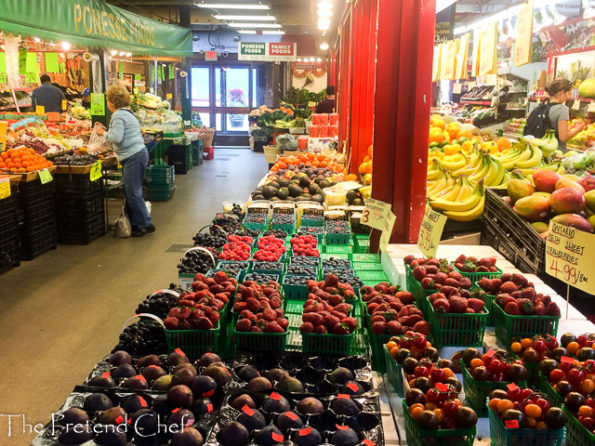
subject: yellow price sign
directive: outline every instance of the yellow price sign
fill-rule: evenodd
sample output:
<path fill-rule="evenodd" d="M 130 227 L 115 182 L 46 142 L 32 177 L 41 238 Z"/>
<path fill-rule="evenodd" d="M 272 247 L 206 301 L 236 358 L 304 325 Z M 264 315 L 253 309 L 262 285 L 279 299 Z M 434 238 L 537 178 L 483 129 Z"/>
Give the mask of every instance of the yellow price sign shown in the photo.
<path fill-rule="evenodd" d="M 40 115 L 46 114 L 45 113 L 45 108 L 44 106 L 40 106 L 38 105 L 35 110 L 35 114 Z"/>
<path fill-rule="evenodd" d="M 391 212 L 390 212 L 384 222 L 381 235 L 379 241 L 379 251 L 385 251 L 390 241 L 390 240 L 396 219 L 396 216 Z"/>
<path fill-rule="evenodd" d="M 4 179 L 0 179 L 0 200 L 3 199 L 7 198 L 11 196 L 11 191 L 10 182 L 8 178 L 2 178 Z"/>
<path fill-rule="evenodd" d="M 171 93 L 167 93 L 166 96 L 167 99 L 171 99 L 173 98 L 173 94 Z"/>
<path fill-rule="evenodd" d="M 569 285 L 580 289 L 590 294 L 595 294 L 595 252 L 592 248 L 595 244 L 595 235 L 578 229 L 550 221 L 548 236 L 546 240 L 546 256 L 545 261 L 546 273 L 560 280 Z"/>
<path fill-rule="evenodd" d="M 38 174 L 42 185 L 50 182 L 54 179 L 53 178 L 51 174 L 47 168 L 39 171 Z"/>
<path fill-rule="evenodd" d="M 366 200 L 365 206 L 362 212 L 361 223 L 376 229 L 384 230 L 385 223 L 391 212 L 392 208 L 391 204 L 370 198 Z"/>
<path fill-rule="evenodd" d="M 90 181 L 95 181 L 102 177 L 102 165 L 101 161 L 96 161 L 92 166 L 90 172 Z"/>
<path fill-rule="evenodd" d="M 417 245 L 425 257 L 434 257 L 441 239 L 444 226 L 447 220 L 447 217 L 438 212 L 432 210 L 430 206 L 426 206 L 425 213 L 420 226 Z"/>
<path fill-rule="evenodd" d="M 62 111 L 66 111 L 67 109 L 67 100 L 62 100 L 61 103 L 61 107 Z"/>

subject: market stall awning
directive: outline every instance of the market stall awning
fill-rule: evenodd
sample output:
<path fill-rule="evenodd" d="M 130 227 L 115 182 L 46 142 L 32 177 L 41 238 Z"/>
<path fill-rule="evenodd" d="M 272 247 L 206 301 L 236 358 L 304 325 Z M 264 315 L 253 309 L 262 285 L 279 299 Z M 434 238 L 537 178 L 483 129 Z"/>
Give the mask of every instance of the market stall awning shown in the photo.
<path fill-rule="evenodd" d="M 0 30 L 6 33 L 10 32 L 24 36 L 38 37 L 53 40 L 65 40 L 76 45 L 91 48 L 112 48 L 137 54 L 144 54 L 178 56 L 192 56 L 192 35 L 190 30 L 156 21 L 108 4 L 101 0 L 0 0 Z"/>

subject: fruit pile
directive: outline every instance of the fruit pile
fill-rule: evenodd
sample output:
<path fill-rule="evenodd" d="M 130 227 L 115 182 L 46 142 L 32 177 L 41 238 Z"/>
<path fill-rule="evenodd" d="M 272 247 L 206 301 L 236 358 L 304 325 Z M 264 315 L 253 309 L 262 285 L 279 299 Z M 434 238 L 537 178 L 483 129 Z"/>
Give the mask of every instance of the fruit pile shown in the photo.
<path fill-rule="evenodd" d="M 194 246 L 200 246 L 209 248 L 220 249 L 226 242 L 227 238 L 225 234 L 220 231 L 214 233 L 200 232 L 196 234 L 193 238 Z"/>
<path fill-rule="evenodd" d="M 234 313 L 240 313 L 244 310 L 248 310 L 254 313 L 260 313 L 260 309 L 270 308 L 277 312 L 278 317 L 283 317 L 282 303 L 282 299 L 280 291 L 280 285 L 275 282 L 269 282 L 264 284 L 260 284 L 253 281 L 246 281 L 238 286 L 233 309 Z"/>
<path fill-rule="evenodd" d="M 330 258 L 322 260 L 322 264 L 323 268 L 327 269 L 328 268 L 337 270 L 342 269 L 349 269 L 351 268 L 351 264 L 350 260 L 346 259 L 341 259 L 333 257 L 330 257 Z"/>
<path fill-rule="evenodd" d="M 426 290 L 436 290 L 447 295 L 454 293 L 459 293 L 464 297 L 470 297 L 469 290 L 473 285 L 470 279 L 463 277 L 461 273 L 454 271 L 452 267 L 447 260 L 432 258 L 428 259 L 420 258 L 416 259 L 411 255 L 404 257 L 404 262 L 411 268 L 414 279 L 421 283 L 421 287 Z"/>
<path fill-rule="evenodd" d="M 550 219 L 558 223 L 588 232 L 593 232 L 595 219 L 591 217 L 595 211 L 595 192 L 592 191 L 595 186 L 595 176 L 587 175 L 580 179 L 574 175 L 562 175 L 550 170 L 536 170 L 530 178 L 513 178 L 508 185 L 508 195 L 503 198 L 505 202 L 512 206 L 515 212 L 531 224 L 536 231 L 544 238 L 546 238 Z"/>
<path fill-rule="evenodd" d="M 569 392 L 564 398 L 564 406 L 577 418 L 578 422 L 586 428 L 591 434 L 595 435 L 595 400 L 592 396 L 586 397 L 581 393 L 577 392 Z"/>
<path fill-rule="evenodd" d="M 301 235 L 292 237 L 290 241 L 294 256 L 302 256 L 319 257 L 320 254 L 317 248 L 317 238 L 310 235 Z"/>
<path fill-rule="evenodd" d="M 467 370 L 473 379 L 477 381 L 508 382 L 514 382 L 519 383 L 525 381 L 528 376 L 528 372 L 522 360 L 512 360 L 505 350 L 491 350 L 482 355 L 476 349 L 467 349 L 476 351 L 474 355 L 470 353 L 463 357 Z M 472 356 L 476 356 L 471 359 L 468 359 Z"/>
<path fill-rule="evenodd" d="M 315 281 L 316 279 L 316 275 L 286 275 L 283 280 L 284 285 L 296 285 L 303 286 L 309 281 Z"/>
<path fill-rule="evenodd" d="M 500 292 L 497 296 L 495 301 L 508 315 L 526 315 L 530 316 L 534 315 L 539 316 L 560 316 L 560 309 L 556 303 L 552 301 L 550 296 L 535 292 L 534 288 L 526 288 L 520 291 L 517 291 L 511 294 Z M 516 297 L 512 296 L 516 293 Z"/>
<path fill-rule="evenodd" d="M 504 293 L 511 294 L 526 288 L 533 289 L 534 291 L 534 284 L 528 280 L 525 276 L 518 274 L 505 273 L 499 278 L 490 279 L 483 277 L 477 283 L 477 285 L 490 295 L 496 295 L 500 293 Z M 527 291 L 525 297 L 532 295 L 532 291 Z M 523 297 L 520 295 L 516 295 L 513 297 Z"/>
<path fill-rule="evenodd" d="M 295 264 L 291 264 L 287 267 L 286 274 L 288 275 L 313 276 L 316 276 L 317 268 L 316 266 L 311 266 L 298 264 L 294 263 Z"/>
<path fill-rule="evenodd" d="M 542 429 L 559 429 L 563 428 L 566 422 L 567 418 L 561 408 L 553 406 L 550 403 L 544 396 L 530 388 L 521 388 L 512 383 L 506 390 L 496 389 L 490 393 L 488 406 L 503 422 L 507 429 L 529 428 Z"/>
<path fill-rule="evenodd" d="M 284 267 L 284 262 L 270 262 L 266 261 L 264 262 L 253 262 L 252 271 L 255 272 L 262 272 L 267 273 L 278 274 L 283 271 Z"/>
<path fill-rule="evenodd" d="M 229 278 L 226 273 L 219 271 L 214 276 L 209 278 L 200 273 L 195 276 L 192 285 L 194 292 L 182 293 L 178 300 L 177 305 L 170 310 L 167 317 L 164 321 L 166 328 L 172 330 L 183 329 L 209 330 L 218 326 L 220 315 L 223 311 L 232 295 L 235 293 L 237 283 L 235 279 Z"/>
<path fill-rule="evenodd" d="M 247 228 L 245 228 L 241 231 L 237 231 L 234 235 L 243 236 L 241 237 L 246 236 L 254 238 L 258 237 L 260 234 L 260 232 L 256 230 L 252 230 Z"/>
<path fill-rule="evenodd" d="M 161 325 L 152 320 L 141 319 L 140 321 L 127 326 L 119 336 L 118 342 L 113 351 L 123 350 L 133 355 L 142 355 L 152 353 L 166 353 L 168 349 L 164 331 Z"/>
<path fill-rule="evenodd" d="M 540 368 L 555 391 L 562 396 L 566 397 L 570 394 L 577 393 L 584 398 L 592 397 L 592 395 L 595 390 L 595 359 L 591 358 L 584 361 L 580 361 L 569 357 L 562 357 L 560 362 L 557 365 L 549 361 Z M 557 366 L 552 368 L 552 364 Z"/>
<path fill-rule="evenodd" d="M 266 214 L 254 213 L 251 213 L 247 214 L 243 221 L 244 225 L 246 223 L 255 223 L 261 225 L 266 225 L 267 221 L 267 216 Z"/>
<path fill-rule="evenodd" d="M 321 226 L 303 226 L 303 222 L 298 231 L 298 234 L 309 235 L 311 235 L 316 236 L 324 233 L 324 228 Z M 324 218 L 321 216 L 308 216 L 308 219 L 313 220 L 318 220 L 318 219 L 322 220 Z M 312 218 L 314 217 L 319 217 L 317 218 Z M 303 216 L 302 219 L 304 218 Z"/>
<path fill-rule="evenodd" d="M 272 226 L 279 225 L 294 225 L 295 223 L 295 217 L 292 213 L 291 215 L 287 214 L 276 213 L 272 215 L 271 220 L 271 224 Z"/>
<path fill-rule="evenodd" d="M 282 230 L 276 229 L 268 229 L 270 230 L 266 230 L 263 234 L 263 236 L 267 237 L 268 236 L 273 236 L 279 239 L 285 240 L 288 234 L 288 233 Z"/>
<path fill-rule="evenodd" d="M 562 347 L 566 349 L 568 354 L 576 357 L 580 360 L 595 359 L 595 354 L 592 352 L 595 347 L 595 333 L 583 334 L 576 336 L 571 333 L 565 333 L 561 338 Z"/>
<path fill-rule="evenodd" d="M 512 342 L 510 346 L 510 350 L 522 359 L 526 363 L 537 363 L 547 358 L 558 358 L 555 360 L 559 361 L 561 357 L 566 355 L 566 352 L 564 348 L 560 348 L 558 342 L 555 337 L 549 335 L 545 336 L 537 335 L 531 338 L 525 338 Z M 544 367 L 550 367 L 551 365 L 555 365 L 555 362 L 544 363 Z"/>
<path fill-rule="evenodd" d="M 466 255 L 462 254 L 454 260 L 454 266 L 461 272 L 467 272 L 471 273 L 480 272 L 497 272 L 496 263 L 497 259 L 495 257 L 483 258 L 478 259 L 472 256 L 467 257 Z"/>
<path fill-rule="evenodd" d="M 220 260 L 227 260 L 240 261 L 249 260 L 251 253 L 251 248 L 253 241 L 252 237 L 244 236 L 230 235 L 228 238 L 228 243 L 223 244 L 223 250 L 219 257 Z"/>
<path fill-rule="evenodd" d="M 218 213 L 214 219 L 212 220 L 210 229 L 211 233 L 217 232 L 218 228 L 215 227 L 218 226 L 222 229 L 228 234 L 232 234 L 240 229 L 240 223 L 238 217 L 233 214 L 228 214 Z"/>
<path fill-rule="evenodd" d="M 23 147 L 17 148 L 10 148 L 0 153 L 0 169 L 7 170 L 13 173 L 25 173 L 32 172 L 52 167 L 53 163 L 47 160 L 42 156 L 36 153 L 35 149 Z"/>
<path fill-rule="evenodd" d="M 336 221 L 328 221 L 326 225 L 326 233 L 335 234 L 349 234 L 350 230 L 349 223 L 342 220 Z"/>
<path fill-rule="evenodd" d="M 217 266 L 217 271 L 222 271 L 232 276 L 236 276 L 241 272 L 239 271 L 247 270 L 249 266 L 249 262 L 233 261 L 222 263 L 221 261 Z"/>
<path fill-rule="evenodd" d="M 253 256 L 253 260 L 258 261 L 265 261 L 278 262 L 282 258 L 286 251 L 284 244 L 284 240 L 275 237 L 271 235 L 261 237 L 258 241 L 258 249 Z"/>
<path fill-rule="evenodd" d="M 171 308 L 176 305 L 179 295 L 178 293 L 170 290 L 162 290 L 147 296 L 145 300 L 139 304 L 135 312 L 136 313 L 148 313 L 153 314 L 162 319 L 166 317 Z"/>
<path fill-rule="evenodd" d="M 432 362 L 437 362 L 438 367 L 442 368 L 446 367 L 454 371 L 452 361 L 447 359 L 439 359 L 439 351 L 433 347 L 423 334 L 410 331 L 400 336 L 392 336 L 386 344 L 387 350 L 392 358 L 401 366 L 410 379 L 414 378 L 414 372 L 420 361 L 423 357 Z M 446 382 L 458 384 L 459 392 L 461 387 L 458 380 L 449 381 L 447 376 Z"/>
<path fill-rule="evenodd" d="M 469 297 L 463 297 L 462 293 L 467 290 L 459 290 L 456 288 L 448 286 L 443 286 L 439 292 L 431 294 L 428 299 L 436 313 L 484 313 L 485 302 L 480 298 L 481 294 L 474 291 L 465 293 L 465 294 L 469 294 Z"/>
<path fill-rule="evenodd" d="M 214 258 L 219 254 L 213 250 L 213 253 L 206 252 L 201 249 L 188 250 L 182 259 L 180 259 L 180 263 L 177 266 L 179 274 L 190 274 L 205 273 L 216 266 Z"/>
<path fill-rule="evenodd" d="M 244 281 L 247 282 L 256 282 L 261 284 L 265 284 L 271 282 L 277 283 L 280 277 L 276 274 L 259 273 L 253 272 L 245 276 Z"/>

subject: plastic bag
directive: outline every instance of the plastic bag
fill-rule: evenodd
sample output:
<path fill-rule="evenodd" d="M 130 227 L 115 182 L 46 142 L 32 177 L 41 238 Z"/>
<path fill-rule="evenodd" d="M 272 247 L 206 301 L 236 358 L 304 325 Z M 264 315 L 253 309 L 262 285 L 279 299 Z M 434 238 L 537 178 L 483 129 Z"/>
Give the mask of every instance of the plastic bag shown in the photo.
<path fill-rule="evenodd" d="M 115 221 L 115 226 L 116 236 L 119 238 L 126 238 L 131 236 L 132 228 L 129 218 L 125 214 L 118 217 Z"/>
<path fill-rule="evenodd" d="M 90 136 L 87 146 L 88 153 L 93 154 L 109 151 L 111 150 L 111 143 L 105 137 L 105 135 L 99 135 L 94 128 Z"/>

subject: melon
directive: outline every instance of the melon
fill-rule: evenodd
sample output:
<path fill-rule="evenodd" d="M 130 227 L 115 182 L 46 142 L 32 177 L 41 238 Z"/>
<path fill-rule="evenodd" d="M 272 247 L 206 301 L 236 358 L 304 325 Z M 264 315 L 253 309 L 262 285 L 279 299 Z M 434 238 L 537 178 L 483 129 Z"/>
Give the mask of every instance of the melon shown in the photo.
<path fill-rule="evenodd" d="M 578 89 L 578 91 L 579 95 L 583 98 L 595 98 L 595 78 L 591 78 L 586 80 L 581 83 Z"/>

